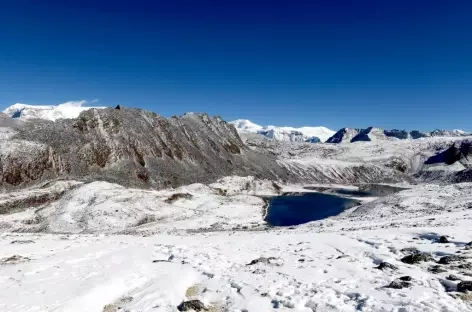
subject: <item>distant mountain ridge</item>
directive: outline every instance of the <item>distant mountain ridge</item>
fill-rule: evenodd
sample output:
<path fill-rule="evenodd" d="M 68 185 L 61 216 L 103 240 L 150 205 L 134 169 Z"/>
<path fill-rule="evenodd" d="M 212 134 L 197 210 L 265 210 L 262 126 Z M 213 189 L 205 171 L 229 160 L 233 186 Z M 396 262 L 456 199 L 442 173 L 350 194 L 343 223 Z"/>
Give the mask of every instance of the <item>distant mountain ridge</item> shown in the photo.
<path fill-rule="evenodd" d="M 394 130 L 388 130 L 376 127 L 369 127 L 364 129 L 343 128 L 337 131 L 334 135 L 327 139 L 326 143 L 351 143 L 363 141 L 370 141 L 375 142 L 375 141 L 415 139 L 434 137 L 456 137 L 471 136 L 471 133 L 456 129 L 454 130 L 443 130 L 437 129 L 430 132 L 421 132 L 417 130 L 410 131 L 393 129 Z"/>
<path fill-rule="evenodd" d="M 241 133 L 252 133 L 259 134 L 270 140 L 286 142 L 291 142 L 304 143 L 302 142 L 315 143 L 323 142 L 330 143 L 341 143 L 365 141 L 375 141 L 405 139 L 417 139 L 431 137 L 456 137 L 471 136 L 472 133 L 457 129 L 453 130 L 445 130 L 439 129 L 429 132 L 421 132 L 417 130 L 410 131 L 393 129 L 394 130 L 388 130 L 376 127 L 369 127 L 365 129 L 343 128 L 337 131 L 337 132 L 321 126 L 315 127 L 302 127 L 298 128 L 285 126 L 281 127 L 271 125 L 265 126 L 261 126 L 246 119 L 239 119 L 228 123 L 235 125 L 236 130 Z M 98 107 L 86 106 L 88 101 L 71 101 L 57 105 L 31 105 L 19 103 L 10 106 L 2 112 L 10 118 L 20 120 L 27 120 L 38 119 L 54 121 L 61 119 L 69 119 L 76 118 L 83 112 L 93 108 L 98 109 L 103 109 L 106 107 Z"/>
<path fill-rule="evenodd" d="M 257 133 L 273 140 L 291 142 L 309 142 L 311 143 L 324 142 L 336 132 L 323 126 L 313 127 L 303 127 L 299 128 L 289 127 L 281 127 L 269 125 L 264 127 L 256 124 L 246 119 L 239 119 L 228 123 L 233 124 L 239 132 Z"/>

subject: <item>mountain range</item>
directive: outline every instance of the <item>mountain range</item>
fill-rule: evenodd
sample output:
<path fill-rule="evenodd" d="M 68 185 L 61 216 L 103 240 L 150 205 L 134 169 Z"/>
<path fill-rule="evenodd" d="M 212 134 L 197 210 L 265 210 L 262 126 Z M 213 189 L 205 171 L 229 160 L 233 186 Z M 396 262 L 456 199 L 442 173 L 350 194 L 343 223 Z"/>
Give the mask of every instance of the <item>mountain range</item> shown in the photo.
<path fill-rule="evenodd" d="M 386 140 L 395 140 L 418 139 L 432 137 L 463 137 L 472 135 L 472 134 L 461 130 L 443 130 L 437 129 L 430 132 L 421 132 L 417 130 L 410 131 L 393 129 L 394 130 L 388 130 L 376 127 L 369 127 L 365 129 L 342 128 L 326 141 L 328 143 L 350 143 L 366 141 L 373 141 L 371 142 Z"/>
<path fill-rule="evenodd" d="M 278 141 L 293 142 L 302 142 L 317 143 L 321 142 L 332 143 L 352 143 L 362 141 L 367 141 L 415 139 L 430 137 L 454 137 L 471 136 L 471 133 L 456 129 L 454 130 L 443 130 L 437 129 L 430 132 L 423 132 L 416 130 L 411 131 L 394 129 L 388 130 L 377 127 L 369 127 L 364 129 L 346 128 L 342 128 L 336 132 L 325 127 L 303 127 L 297 128 L 291 127 L 263 126 L 258 125 L 246 119 L 239 119 L 231 122 L 240 134 L 251 133 L 259 134 L 269 139 Z"/>
<path fill-rule="evenodd" d="M 430 132 L 423 132 L 416 130 L 411 131 L 392 129 L 394 130 L 388 130 L 376 127 L 369 127 L 364 129 L 346 128 L 341 128 L 338 132 L 322 126 L 308 127 L 272 126 L 274 125 L 263 126 L 256 124 L 246 119 L 239 119 L 228 123 L 235 125 L 236 130 L 241 134 L 248 134 L 252 133 L 260 135 L 270 140 L 285 142 L 308 143 L 318 143 L 322 142 L 331 143 L 350 143 L 362 141 L 396 140 L 399 139 L 417 139 L 429 137 L 455 137 L 468 136 L 472 135 L 471 133 L 460 130 L 443 130 L 437 129 Z M 18 103 L 10 106 L 2 112 L 13 119 L 26 120 L 40 119 L 54 121 L 60 119 L 69 119 L 79 117 L 80 113 L 92 108 L 99 109 L 103 109 L 106 107 L 96 107 L 86 106 L 88 101 L 72 101 L 57 105 L 31 105 Z"/>

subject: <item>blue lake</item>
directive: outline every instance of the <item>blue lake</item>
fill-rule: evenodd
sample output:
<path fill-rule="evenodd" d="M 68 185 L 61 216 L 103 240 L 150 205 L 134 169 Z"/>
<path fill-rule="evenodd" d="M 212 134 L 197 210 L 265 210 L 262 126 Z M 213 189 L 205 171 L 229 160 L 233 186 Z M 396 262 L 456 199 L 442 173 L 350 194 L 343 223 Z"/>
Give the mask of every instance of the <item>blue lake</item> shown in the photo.
<path fill-rule="evenodd" d="M 292 226 L 323 219 L 329 217 L 338 215 L 346 209 L 358 205 L 359 201 L 334 195 L 317 193 L 305 193 L 297 195 L 287 195 L 272 197 L 269 203 L 267 214 L 265 221 L 274 226 Z"/>

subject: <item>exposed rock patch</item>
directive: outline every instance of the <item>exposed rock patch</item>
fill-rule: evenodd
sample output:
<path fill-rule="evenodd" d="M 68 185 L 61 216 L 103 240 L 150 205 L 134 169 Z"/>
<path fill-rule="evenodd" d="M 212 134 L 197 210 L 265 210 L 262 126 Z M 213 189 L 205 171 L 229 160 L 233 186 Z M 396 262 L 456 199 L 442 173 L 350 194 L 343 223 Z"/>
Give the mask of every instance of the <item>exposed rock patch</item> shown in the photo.
<path fill-rule="evenodd" d="M 415 253 L 417 254 L 412 254 L 404 257 L 404 258 L 401 259 L 402 262 L 409 264 L 415 264 L 423 262 L 434 261 L 434 258 L 430 255 L 426 253 Z"/>
<path fill-rule="evenodd" d="M 472 281 L 461 281 L 457 286 L 457 291 L 461 292 L 472 291 Z"/>
<path fill-rule="evenodd" d="M 441 236 L 439 239 L 439 243 L 449 243 L 449 241 L 447 237 L 445 236 Z"/>
<path fill-rule="evenodd" d="M 267 257 L 269 258 L 264 257 L 260 257 L 251 261 L 247 266 L 258 264 L 262 264 L 278 266 L 282 266 L 283 264 L 283 260 L 279 258 L 275 257 Z"/>
<path fill-rule="evenodd" d="M 15 264 L 30 261 L 31 259 L 27 257 L 24 257 L 20 255 L 12 255 L 14 256 L 4 258 L 0 260 L 0 264 L 4 265 L 11 264 Z"/>
<path fill-rule="evenodd" d="M 199 300 L 189 300 L 191 301 L 186 301 L 181 303 L 177 308 L 180 311 L 194 311 L 198 312 L 201 311 L 205 311 L 207 310 L 204 304 Z"/>
<path fill-rule="evenodd" d="M 445 256 L 440 258 L 438 262 L 440 264 L 448 264 L 459 261 L 463 260 L 463 257 L 458 256 L 454 255 L 450 255 L 452 256 Z"/>
<path fill-rule="evenodd" d="M 29 244 L 36 243 L 32 240 L 15 240 L 10 243 L 12 244 Z"/>
<path fill-rule="evenodd" d="M 191 194 L 187 193 L 175 193 L 166 199 L 165 202 L 170 203 L 172 203 L 180 199 L 187 199 L 189 200 L 193 198 L 193 196 Z"/>
<path fill-rule="evenodd" d="M 411 284 L 409 282 L 401 280 L 394 280 L 387 286 L 386 286 L 387 288 L 400 289 L 407 288 L 411 286 Z"/>
<path fill-rule="evenodd" d="M 399 268 L 394 265 L 387 262 L 382 262 L 377 268 L 377 269 L 382 270 L 393 270 L 391 271 L 399 270 L 397 269 Z"/>

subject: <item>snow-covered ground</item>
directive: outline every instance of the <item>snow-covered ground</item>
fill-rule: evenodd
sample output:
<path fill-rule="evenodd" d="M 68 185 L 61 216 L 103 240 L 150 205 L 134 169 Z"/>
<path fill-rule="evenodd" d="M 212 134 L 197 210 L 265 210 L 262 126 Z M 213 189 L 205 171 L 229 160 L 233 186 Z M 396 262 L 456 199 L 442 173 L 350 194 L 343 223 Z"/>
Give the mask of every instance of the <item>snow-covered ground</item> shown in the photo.
<path fill-rule="evenodd" d="M 200 300 L 209 311 L 443 311 L 470 311 L 472 307 L 466 296 L 454 291 L 458 282 L 446 279 L 451 273 L 464 280 L 472 279 L 454 264 L 439 266 L 447 272 L 436 273 L 430 272 L 436 263 L 407 264 L 399 261 L 411 252 L 406 247 L 430 253 L 436 259 L 459 252 L 461 256 L 468 257 L 470 265 L 471 251 L 464 248 L 472 236 L 472 223 L 440 228 L 388 229 L 371 231 L 363 230 L 348 232 L 320 233 L 280 230 L 265 232 L 222 232 L 198 233 L 187 236 L 159 235 L 146 237 L 132 236 L 7 234 L 0 237 L 0 257 L 4 259 L 18 254 L 18 258 L 0 266 L 0 279 L 4 287 L 0 295 L 0 310 L 8 311 L 177 311 L 176 306 L 187 300 Z M 411 276 L 408 287 L 397 289 L 386 287 L 402 276 Z M 434 240 L 439 235 L 451 235 L 453 243 L 441 244 Z M 383 260 L 395 265 L 398 270 L 381 270 L 377 268 Z M 253 261 L 265 257 L 268 261 Z"/>
<path fill-rule="evenodd" d="M 98 181 L 86 184 L 75 181 L 59 181 L 16 192 L 0 194 L 0 213 L 8 213 L 0 216 L 0 229 L 4 231 L 44 231 L 52 233 L 128 232 L 133 231 L 169 232 L 210 229 L 217 230 L 227 230 L 242 226 L 258 227 L 265 224 L 262 219 L 265 203 L 261 196 L 274 195 L 278 192 L 272 181 L 258 180 L 253 177 L 228 177 L 209 185 L 194 184 L 178 188 L 158 191 L 126 188 L 116 184 Z M 291 186 L 290 191 L 303 191 L 303 189 Z"/>
<path fill-rule="evenodd" d="M 4 232 L 0 237 L 0 281 L 4 286 L 0 296 L 0 311 L 175 311 L 182 302 L 199 299 L 208 311 L 403 311 L 472 311 L 471 294 L 456 291 L 460 281 L 472 281 L 472 247 L 466 246 L 472 239 L 472 182 L 444 186 L 432 185 L 412 185 L 406 190 L 381 198 L 370 198 L 362 205 L 348 210 L 338 216 L 294 227 L 275 228 L 266 225 L 263 218 L 266 203 L 260 196 L 303 191 L 302 185 L 283 185 L 250 177 L 227 177 L 209 185 L 196 184 L 160 191 L 132 189 L 105 182 L 58 181 L 17 192 L 2 194 L 0 198 L 0 224 Z M 403 257 L 422 251 L 431 257 L 428 261 L 411 264 L 402 261 Z M 384 261 L 397 268 L 383 270 L 376 268 Z M 449 243 L 439 243 L 442 235 L 448 236 Z M 42 233 L 17 233 L 23 231 L 38 231 Z M 355 187 L 333 186 L 354 189 Z"/>

